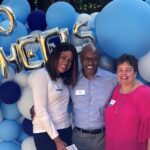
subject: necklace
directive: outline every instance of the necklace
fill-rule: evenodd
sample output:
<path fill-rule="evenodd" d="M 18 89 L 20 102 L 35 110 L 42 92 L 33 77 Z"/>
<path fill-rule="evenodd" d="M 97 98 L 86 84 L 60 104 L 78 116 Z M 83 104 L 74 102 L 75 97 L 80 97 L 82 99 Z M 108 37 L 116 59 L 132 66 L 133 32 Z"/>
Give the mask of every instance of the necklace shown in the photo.
<path fill-rule="evenodd" d="M 125 89 L 124 89 L 120 87 L 119 92 L 123 94 L 127 94 L 131 92 L 134 87 L 136 82 L 134 80 L 131 85 Z"/>

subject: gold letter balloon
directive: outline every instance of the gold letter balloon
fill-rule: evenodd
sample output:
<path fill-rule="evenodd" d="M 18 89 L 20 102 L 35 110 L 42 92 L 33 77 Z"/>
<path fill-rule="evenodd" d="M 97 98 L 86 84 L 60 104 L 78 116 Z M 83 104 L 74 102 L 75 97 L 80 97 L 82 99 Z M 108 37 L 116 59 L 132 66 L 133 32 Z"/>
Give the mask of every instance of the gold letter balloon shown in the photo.
<path fill-rule="evenodd" d="M 2 77 L 6 78 L 8 75 L 8 65 L 11 63 L 15 65 L 17 69 L 16 71 L 19 72 L 22 70 L 31 70 L 42 67 L 47 60 L 50 53 L 55 47 L 56 46 L 54 42 L 48 42 L 54 40 L 51 40 L 55 37 L 59 37 L 61 43 L 64 42 L 68 42 L 68 37 L 69 37 L 68 33 L 68 29 L 66 28 L 58 29 L 57 27 L 42 32 L 39 34 L 30 35 L 19 38 L 16 42 L 11 44 L 10 52 L 10 56 L 6 56 L 4 52 L 3 47 L 0 47 L 0 68 L 2 73 Z M 6 30 L 1 27 L 0 28 L 0 34 L 4 36 L 6 36 L 12 33 L 15 28 L 16 24 L 13 13 L 12 13 L 11 9 L 3 5 L 0 5 L 0 12 L 5 12 L 8 17 L 10 27 Z M 74 26 L 74 28 L 73 32 L 75 36 L 81 39 L 85 39 L 83 38 L 89 39 L 89 42 L 94 42 L 94 38 L 91 32 L 89 31 L 85 31 L 81 32 L 77 31 L 83 26 L 87 26 L 85 22 L 81 23 L 77 22 Z M 31 61 L 30 57 L 31 58 L 35 56 L 35 51 L 31 49 L 27 49 L 26 45 L 32 43 L 30 44 L 38 43 L 40 47 L 40 52 L 42 56 L 42 60 Z"/>

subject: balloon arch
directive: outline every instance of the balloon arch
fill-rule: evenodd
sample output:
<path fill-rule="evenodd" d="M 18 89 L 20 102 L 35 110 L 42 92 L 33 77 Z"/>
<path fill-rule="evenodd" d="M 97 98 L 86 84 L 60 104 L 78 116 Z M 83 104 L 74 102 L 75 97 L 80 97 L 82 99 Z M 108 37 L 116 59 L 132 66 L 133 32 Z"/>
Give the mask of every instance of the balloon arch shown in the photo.
<path fill-rule="evenodd" d="M 39 7 L 34 8 L 35 4 L 31 5 L 31 0 L 2 0 L 0 7 L 0 84 L 0 150 L 35 150 L 35 147 L 32 135 L 32 124 L 30 114 L 30 109 L 33 104 L 33 99 L 30 84 L 32 79 L 30 75 L 34 70 L 34 69 L 42 67 L 45 62 L 50 51 L 46 50 L 53 50 L 54 47 L 61 42 L 67 41 L 71 43 L 80 51 L 82 46 L 92 41 L 100 51 L 101 55 L 100 63 L 100 67 L 115 73 L 115 61 L 122 53 L 127 53 L 135 55 L 139 60 L 138 68 L 139 72 L 138 78 L 148 85 L 150 85 L 150 37 L 149 39 L 150 31 L 150 1 L 130 0 L 115 0 L 111 1 L 103 8 L 91 13 L 83 12 L 82 13 L 78 12 L 74 6 L 70 3 L 59 1 L 51 4 L 51 0 L 47 1 L 49 5 L 40 5 L 40 1 L 44 3 L 44 0 L 39 1 Z"/>

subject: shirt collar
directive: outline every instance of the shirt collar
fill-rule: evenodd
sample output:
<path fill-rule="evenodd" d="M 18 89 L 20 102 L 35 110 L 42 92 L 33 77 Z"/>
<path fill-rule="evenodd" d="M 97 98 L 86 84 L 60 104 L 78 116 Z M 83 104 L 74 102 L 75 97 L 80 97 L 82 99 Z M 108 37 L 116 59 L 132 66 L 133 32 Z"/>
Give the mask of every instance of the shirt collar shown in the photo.
<path fill-rule="evenodd" d="M 94 77 L 92 78 L 99 77 L 104 77 L 104 74 L 102 69 L 98 68 L 98 69 Z M 79 74 L 79 79 L 84 78 L 86 77 L 83 75 L 83 73 L 82 68 Z"/>

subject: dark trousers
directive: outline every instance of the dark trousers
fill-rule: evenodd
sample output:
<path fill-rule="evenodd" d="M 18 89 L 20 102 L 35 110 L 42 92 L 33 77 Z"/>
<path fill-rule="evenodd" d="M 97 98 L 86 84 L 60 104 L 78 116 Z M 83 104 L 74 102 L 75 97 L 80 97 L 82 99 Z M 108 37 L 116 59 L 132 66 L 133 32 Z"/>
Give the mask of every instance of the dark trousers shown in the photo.
<path fill-rule="evenodd" d="M 51 150 L 57 150 L 56 147 L 55 143 L 50 137 L 47 133 L 48 132 L 43 132 L 45 133 L 39 133 L 33 134 L 34 138 L 35 145 L 37 150 L 44 150 L 42 149 Z M 69 128 L 58 130 L 59 135 L 60 137 L 68 146 L 72 144 L 72 139 L 71 141 L 72 135 L 72 129 L 70 126 Z"/>

